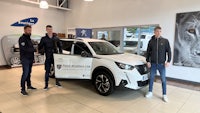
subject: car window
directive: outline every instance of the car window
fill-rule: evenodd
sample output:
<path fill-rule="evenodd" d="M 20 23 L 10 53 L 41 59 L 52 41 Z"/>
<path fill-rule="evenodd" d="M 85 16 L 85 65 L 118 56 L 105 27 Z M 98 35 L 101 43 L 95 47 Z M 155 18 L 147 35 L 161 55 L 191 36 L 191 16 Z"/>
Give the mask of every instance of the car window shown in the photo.
<path fill-rule="evenodd" d="M 101 55 L 110 55 L 117 54 L 121 54 L 121 52 L 120 52 L 114 47 L 115 46 L 108 42 L 89 42 L 89 43 L 95 52 L 96 54 Z"/>
<path fill-rule="evenodd" d="M 86 44 L 85 44 L 81 42 L 77 42 L 74 47 L 74 54 L 77 55 L 82 55 L 80 54 L 84 51 L 92 55 L 92 54 Z"/>
<path fill-rule="evenodd" d="M 62 43 L 62 49 L 66 51 L 71 52 L 71 48 L 72 48 L 73 41 L 61 41 Z"/>

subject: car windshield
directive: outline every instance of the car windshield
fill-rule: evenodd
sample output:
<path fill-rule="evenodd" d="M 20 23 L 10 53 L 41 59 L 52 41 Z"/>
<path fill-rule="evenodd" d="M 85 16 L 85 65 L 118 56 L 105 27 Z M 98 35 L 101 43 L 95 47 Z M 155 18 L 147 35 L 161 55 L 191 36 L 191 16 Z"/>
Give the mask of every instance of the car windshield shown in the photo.
<path fill-rule="evenodd" d="M 101 55 L 108 55 L 119 54 L 123 54 L 117 50 L 111 43 L 107 42 L 89 42 L 89 43 L 95 52 L 96 54 Z"/>

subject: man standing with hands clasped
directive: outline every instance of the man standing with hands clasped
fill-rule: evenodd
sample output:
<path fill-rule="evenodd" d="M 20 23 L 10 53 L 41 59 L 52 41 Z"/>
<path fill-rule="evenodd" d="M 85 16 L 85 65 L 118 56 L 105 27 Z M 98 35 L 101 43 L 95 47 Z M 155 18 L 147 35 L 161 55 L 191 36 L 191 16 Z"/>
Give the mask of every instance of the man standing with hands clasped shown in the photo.
<path fill-rule="evenodd" d="M 153 84 L 157 69 L 159 71 L 162 83 L 163 99 L 163 101 L 168 102 L 167 94 L 166 89 L 166 67 L 168 67 L 171 60 L 171 50 L 170 46 L 169 41 L 161 36 L 161 27 L 157 26 L 156 28 L 155 26 L 154 32 L 155 36 L 154 34 L 149 42 L 147 50 L 147 54 L 146 59 L 148 68 L 150 68 L 150 77 L 149 88 L 149 92 L 144 96 L 147 98 L 151 98 L 153 95 L 152 90 L 153 92 Z M 167 55 L 167 59 L 166 57 Z"/>

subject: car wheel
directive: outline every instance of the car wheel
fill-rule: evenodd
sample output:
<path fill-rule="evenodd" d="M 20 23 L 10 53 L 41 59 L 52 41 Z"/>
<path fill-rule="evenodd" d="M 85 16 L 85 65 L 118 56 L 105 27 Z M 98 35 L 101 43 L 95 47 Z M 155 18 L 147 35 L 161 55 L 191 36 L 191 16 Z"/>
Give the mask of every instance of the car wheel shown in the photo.
<path fill-rule="evenodd" d="M 11 65 L 20 65 L 21 62 L 19 57 L 13 57 L 10 59 Z"/>
<path fill-rule="evenodd" d="M 110 94 L 114 91 L 114 86 L 113 82 L 114 83 L 112 78 L 110 77 L 112 76 L 104 72 L 100 72 L 96 74 L 94 80 L 95 89 L 97 90 L 100 95 L 106 96 Z"/>
<path fill-rule="evenodd" d="M 40 63 L 44 63 L 44 58 L 41 54 L 39 57 L 38 55 L 38 62 Z"/>
<path fill-rule="evenodd" d="M 49 77 L 51 78 L 55 78 L 55 74 L 54 65 L 52 63 L 50 70 Z"/>
<path fill-rule="evenodd" d="M 38 63 L 39 60 L 37 56 L 34 56 L 34 63 Z"/>

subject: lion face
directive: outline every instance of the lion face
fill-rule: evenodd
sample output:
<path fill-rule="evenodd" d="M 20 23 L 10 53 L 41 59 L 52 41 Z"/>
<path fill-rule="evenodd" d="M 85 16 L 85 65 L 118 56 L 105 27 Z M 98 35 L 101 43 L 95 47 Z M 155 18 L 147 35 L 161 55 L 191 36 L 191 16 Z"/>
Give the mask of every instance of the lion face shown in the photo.
<path fill-rule="evenodd" d="M 177 27 L 176 27 L 178 35 L 177 33 L 176 38 L 177 38 L 175 41 L 175 49 L 176 49 L 178 54 L 174 54 L 178 56 L 176 63 L 179 63 L 179 65 L 189 66 L 196 67 L 200 67 L 200 19 L 196 18 L 200 16 L 200 14 L 198 13 L 187 14 L 189 13 L 182 15 L 182 19 L 181 17 L 178 23 L 177 22 Z"/>

